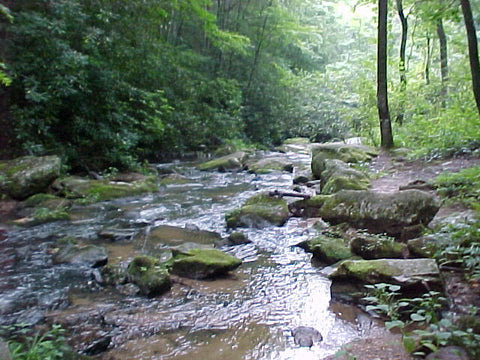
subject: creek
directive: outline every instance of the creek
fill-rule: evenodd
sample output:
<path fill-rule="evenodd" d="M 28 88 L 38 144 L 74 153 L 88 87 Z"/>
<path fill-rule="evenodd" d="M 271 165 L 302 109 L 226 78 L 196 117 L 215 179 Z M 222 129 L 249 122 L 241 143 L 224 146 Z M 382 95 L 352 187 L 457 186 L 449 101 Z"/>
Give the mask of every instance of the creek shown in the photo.
<path fill-rule="evenodd" d="M 223 173 L 197 171 L 192 163 L 176 163 L 158 165 L 160 169 L 170 168 L 188 178 L 188 184 L 161 186 L 159 193 L 87 205 L 77 205 L 71 209 L 72 221 L 61 221 L 27 228 L 11 227 L 0 235 L 0 324 L 21 323 L 37 323 L 45 320 L 63 323 L 68 337 L 81 348 L 82 344 L 103 337 L 110 339 L 107 351 L 95 356 L 101 359 L 122 360 L 136 358 L 146 360 L 199 358 L 203 360 L 216 359 L 321 359 L 338 351 L 342 345 L 362 336 L 363 332 L 358 314 L 348 315 L 352 310 L 331 302 L 329 281 L 321 269 L 311 264 L 311 256 L 293 245 L 313 236 L 312 219 L 291 218 L 284 226 L 259 229 L 240 229 L 253 243 L 236 246 L 222 246 L 222 250 L 243 260 L 243 264 L 227 277 L 204 281 L 177 279 L 171 291 L 162 296 L 151 298 L 123 294 L 116 289 L 100 287 L 92 278 L 92 269 L 76 265 L 52 265 L 51 253 L 57 241 L 65 237 L 75 237 L 83 242 L 103 245 L 109 250 L 109 264 L 126 262 L 137 254 L 151 252 L 146 235 L 152 228 L 163 225 L 193 228 L 218 232 L 224 237 L 228 236 L 224 218 L 226 212 L 238 207 L 248 198 L 259 191 L 272 190 L 291 191 L 293 174 L 282 172 L 258 175 L 241 172 Z M 322 333 L 323 341 L 310 348 L 303 348 L 294 344 L 291 330 L 298 326 L 312 326 Z M 98 234 L 106 229 L 119 229 L 132 236 L 119 241 L 101 239 Z M 297 168 L 308 166 L 311 156 L 299 153 L 287 153 L 288 157 Z"/>

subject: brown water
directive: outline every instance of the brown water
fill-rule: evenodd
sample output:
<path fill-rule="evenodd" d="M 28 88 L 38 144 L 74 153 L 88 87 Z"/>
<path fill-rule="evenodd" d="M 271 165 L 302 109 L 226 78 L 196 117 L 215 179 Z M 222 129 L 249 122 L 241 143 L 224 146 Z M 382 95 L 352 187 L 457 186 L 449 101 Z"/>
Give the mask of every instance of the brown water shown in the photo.
<path fill-rule="evenodd" d="M 11 228 L 4 240 L 0 239 L 2 274 L 0 281 L 0 323 L 51 321 L 64 324 L 75 346 L 81 350 L 97 337 L 108 336 L 112 339 L 108 351 L 96 357 L 111 360 L 141 359 L 145 360 L 182 359 L 320 359 L 336 352 L 340 346 L 363 334 L 355 315 L 348 317 L 337 316 L 341 311 L 330 308 L 330 283 L 321 269 L 311 266 L 310 256 L 294 245 L 314 235 L 310 221 L 293 218 L 285 226 L 260 229 L 242 229 L 253 243 L 221 249 L 242 259 L 243 265 L 227 277 L 211 281 L 197 281 L 178 278 L 169 294 L 151 299 L 123 294 L 115 289 L 104 289 L 91 280 L 91 269 L 68 265 L 52 265 L 49 250 L 60 237 L 73 236 L 84 242 L 100 244 L 109 248 L 110 263 L 126 263 L 136 254 L 154 252 L 155 246 L 149 244 L 145 235 L 160 226 L 195 226 L 202 230 L 215 231 L 227 237 L 224 218 L 225 212 L 237 207 L 255 192 L 266 190 L 291 190 L 292 174 L 278 173 L 257 176 L 245 173 L 208 173 L 196 171 L 190 164 L 168 164 L 190 179 L 191 184 L 163 187 L 159 193 L 74 208 L 74 221 L 52 223 L 27 229 Z M 290 331 L 299 325 L 316 327 L 325 339 L 311 348 L 300 348 L 294 344 Z M 116 242 L 101 239 L 98 235 L 103 229 L 128 229 L 133 234 L 132 238 Z M 300 167 L 311 161 L 307 155 L 287 154 Z"/>

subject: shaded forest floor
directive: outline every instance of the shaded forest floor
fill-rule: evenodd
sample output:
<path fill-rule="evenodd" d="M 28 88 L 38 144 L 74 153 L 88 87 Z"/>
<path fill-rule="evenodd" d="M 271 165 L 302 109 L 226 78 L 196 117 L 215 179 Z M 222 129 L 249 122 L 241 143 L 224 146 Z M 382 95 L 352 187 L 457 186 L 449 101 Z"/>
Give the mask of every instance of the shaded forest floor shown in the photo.
<path fill-rule="evenodd" d="M 480 157 L 466 158 L 462 157 L 438 160 L 429 162 L 419 160 L 411 161 L 391 157 L 388 153 L 382 152 L 371 164 L 370 169 L 376 178 L 372 182 L 372 190 L 383 192 L 392 192 L 410 184 L 421 186 L 432 181 L 437 176 L 442 173 L 457 172 L 465 168 L 476 166 L 480 166 Z M 342 350 L 335 355 L 325 358 L 324 360 L 409 360 L 415 359 L 407 353 L 403 347 L 401 334 L 391 333 L 380 329 L 370 333 L 364 338 L 356 340 L 344 346 Z M 469 304 L 480 307 L 480 284 L 467 283 L 460 274 L 452 272 L 443 272 L 446 290 L 451 301 L 451 311 L 458 312 L 464 306 Z M 443 205 L 432 222 L 433 225 L 442 219 L 455 213 L 467 215 L 471 211 L 461 204 L 457 203 L 449 203 Z"/>

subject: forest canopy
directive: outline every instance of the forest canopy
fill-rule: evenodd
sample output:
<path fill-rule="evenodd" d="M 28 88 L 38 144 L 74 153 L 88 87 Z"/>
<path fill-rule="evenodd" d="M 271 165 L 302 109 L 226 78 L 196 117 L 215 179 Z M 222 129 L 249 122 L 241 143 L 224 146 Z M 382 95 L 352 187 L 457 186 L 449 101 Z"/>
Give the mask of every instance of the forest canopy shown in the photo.
<path fill-rule="evenodd" d="M 198 151 L 210 151 L 222 144 L 242 143 L 271 147 L 290 137 L 307 137 L 316 142 L 361 135 L 374 146 L 380 143 L 375 93 L 376 80 L 377 4 L 373 1 L 259 0 L 146 0 L 142 1 L 110 0 L 8 0 L 0 7 L 1 41 L 0 60 L 1 124 L 4 129 L 3 141 L 10 140 L 9 151 L 37 155 L 60 154 L 72 168 L 104 169 L 108 167 L 131 168 L 145 160 L 159 161 Z M 468 56 L 468 45 L 460 2 L 439 0 L 395 0 L 388 7 L 387 84 L 395 145 L 416 148 L 420 156 L 435 156 L 471 151 L 480 145 L 480 122 L 473 95 Z M 475 24 L 480 17 L 480 1 L 470 1 Z M 402 37 L 405 23 L 409 31 Z"/>

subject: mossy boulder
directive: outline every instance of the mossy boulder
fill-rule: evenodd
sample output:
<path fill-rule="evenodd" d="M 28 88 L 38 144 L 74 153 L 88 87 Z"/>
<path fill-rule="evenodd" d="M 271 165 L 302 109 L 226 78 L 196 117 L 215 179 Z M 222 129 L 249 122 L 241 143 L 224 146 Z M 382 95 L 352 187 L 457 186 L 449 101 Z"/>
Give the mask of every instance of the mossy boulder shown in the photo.
<path fill-rule="evenodd" d="M 350 246 L 352 253 L 368 260 L 386 258 L 405 258 L 408 254 L 407 244 L 396 242 L 394 238 L 381 235 L 361 234 L 350 241 Z"/>
<path fill-rule="evenodd" d="M 60 248 L 58 252 L 53 255 L 52 262 L 55 264 L 69 263 L 70 264 L 86 265 L 94 268 L 102 266 L 106 264 L 108 260 L 108 251 L 104 247 L 93 245 L 82 245 L 68 244 L 61 248 Z"/>
<path fill-rule="evenodd" d="M 253 196 L 244 203 L 242 207 L 226 214 L 226 221 L 229 228 L 245 227 L 256 228 L 262 228 L 271 225 L 282 226 L 287 221 L 290 216 L 287 204 L 285 200 L 269 196 L 270 195 L 262 193 Z"/>
<path fill-rule="evenodd" d="M 340 236 L 326 232 L 312 239 L 301 242 L 297 246 L 313 254 L 313 257 L 326 264 L 332 264 L 352 257 L 353 255 L 348 245 L 348 241 Z"/>
<path fill-rule="evenodd" d="M 292 162 L 288 159 L 283 157 L 270 157 L 261 159 L 248 165 L 248 170 L 253 173 L 260 174 L 270 173 L 274 171 L 280 171 L 293 172 L 294 167 Z"/>
<path fill-rule="evenodd" d="M 373 233 L 385 233 L 390 236 L 399 237 L 403 235 L 403 228 L 414 225 L 427 225 L 439 210 L 440 204 L 437 198 L 429 193 L 417 190 L 408 190 L 391 193 L 381 193 L 372 191 L 342 190 L 334 194 L 314 196 L 310 199 L 298 201 L 289 205 L 293 214 L 312 217 L 321 217 L 326 221 L 332 224 L 347 223 L 356 228 L 365 229 Z"/>
<path fill-rule="evenodd" d="M 223 275 L 235 269 L 242 264 L 241 260 L 235 257 L 215 249 L 193 249 L 186 252 L 177 253 L 170 262 L 171 272 L 179 276 L 195 279 L 205 279 Z"/>
<path fill-rule="evenodd" d="M 337 159 L 326 159 L 324 162 L 324 171 L 320 174 L 321 184 L 321 194 L 332 194 L 341 190 L 367 190 L 370 186 L 370 180 L 367 174 L 359 170 L 353 169 L 346 163 Z"/>
<path fill-rule="evenodd" d="M 125 284 L 128 280 L 128 273 L 126 268 L 118 264 L 107 264 L 100 269 L 101 279 L 101 284 L 104 285 L 116 286 Z"/>
<path fill-rule="evenodd" d="M 433 289 L 443 289 L 442 281 L 438 267 L 434 259 L 379 259 L 375 260 L 346 260 L 340 263 L 329 276 L 333 281 L 340 280 L 361 285 L 366 284 L 385 283 L 399 285 L 403 287 L 420 287 L 425 289 L 425 286 L 429 286 Z"/>
<path fill-rule="evenodd" d="M 34 194 L 43 192 L 59 177 L 61 169 L 61 159 L 57 156 L 47 156 L 41 157 L 27 156 L 8 161 L 4 161 L 0 162 L 0 191 L 17 200 L 23 200 Z"/>
<path fill-rule="evenodd" d="M 142 176 L 140 180 L 136 180 L 131 182 L 87 179 L 78 177 L 70 177 L 57 180 L 53 186 L 58 193 L 60 195 L 70 199 L 81 199 L 88 202 L 103 201 L 119 198 L 140 195 L 144 193 L 158 192 L 158 187 L 155 176 Z"/>
<path fill-rule="evenodd" d="M 239 151 L 232 154 L 227 155 L 219 158 L 208 161 L 197 166 L 198 169 L 204 171 L 214 170 L 223 171 L 228 171 L 243 170 L 245 162 L 247 158 L 247 152 Z"/>
<path fill-rule="evenodd" d="M 136 256 L 130 263 L 127 268 L 128 280 L 138 286 L 141 294 L 151 297 L 163 294 L 171 288 L 171 280 L 168 271 L 158 258 L 142 255 L 140 256 Z"/>
<path fill-rule="evenodd" d="M 312 153 L 312 174 L 318 179 L 320 179 L 322 173 L 325 169 L 324 161 L 327 159 L 338 159 L 346 163 L 360 163 L 370 161 L 374 157 L 378 155 L 378 151 L 368 146 L 348 144 L 338 142 L 336 143 L 331 143 L 314 145 L 311 149 Z"/>

